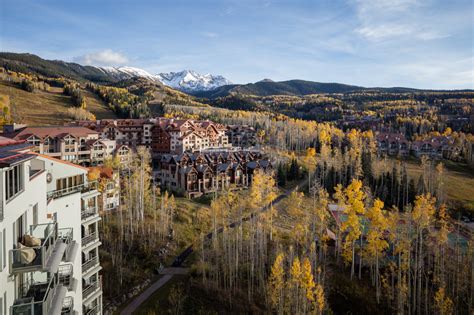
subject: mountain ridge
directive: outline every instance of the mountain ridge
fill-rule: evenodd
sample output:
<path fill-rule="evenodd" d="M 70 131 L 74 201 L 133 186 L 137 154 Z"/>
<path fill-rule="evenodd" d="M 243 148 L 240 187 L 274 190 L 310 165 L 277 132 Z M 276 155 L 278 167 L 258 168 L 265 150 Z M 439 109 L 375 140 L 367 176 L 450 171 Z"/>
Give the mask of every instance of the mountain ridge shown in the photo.
<path fill-rule="evenodd" d="M 240 94 L 261 96 L 280 95 L 287 95 L 302 96 L 310 94 L 368 92 L 403 93 L 424 92 L 473 91 L 469 89 L 451 90 L 419 89 L 402 87 L 367 87 L 338 83 L 327 83 L 302 80 L 289 80 L 276 82 L 269 79 L 264 79 L 255 83 L 239 84 L 233 84 L 222 76 L 207 74 L 203 75 L 191 70 L 185 70 L 178 72 L 163 73 L 155 75 L 142 69 L 128 66 L 116 67 L 106 67 L 86 66 L 75 63 L 58 60 L 47 60 L 33 54 L 25 53 L 18 53 L 0 52 L 0 65 L 9 70 L 27 73 L 33 73 L 53 77 L 67 77 L 81 81 L 91 81 L 97 83 L 113 84 L 122 80 L 137 77 L 142 77 L 155 82 L 159 82 L 170 87 L 197 97 L 213 99 L 231 94 Z"/>

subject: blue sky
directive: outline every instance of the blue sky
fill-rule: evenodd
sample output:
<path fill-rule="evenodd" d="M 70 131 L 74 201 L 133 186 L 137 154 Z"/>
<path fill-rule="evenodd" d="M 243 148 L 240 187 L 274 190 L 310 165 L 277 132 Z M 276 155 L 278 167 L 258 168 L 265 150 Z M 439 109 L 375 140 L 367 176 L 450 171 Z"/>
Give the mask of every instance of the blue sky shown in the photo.
<path fill-rule="evenodd" d="M 0 51 L 31 52 L 47 59 L 58 59 L 86 64 L 113 66 L 127 65 L 142 68 L 152 73 L 192 69 L 202 73 L 222 74 L 234 83 L 254 82 L 266 78 L 276 80 L 301 79 L 323 82 L 337 82 L 367 86 L 405 86 L 423 88 L 474 88 L 474 9 L 472 0 L 370 0 L 274 1 L 270 0 L 172 1 L 90 1 L 2 0 L 0 4 Z"/>

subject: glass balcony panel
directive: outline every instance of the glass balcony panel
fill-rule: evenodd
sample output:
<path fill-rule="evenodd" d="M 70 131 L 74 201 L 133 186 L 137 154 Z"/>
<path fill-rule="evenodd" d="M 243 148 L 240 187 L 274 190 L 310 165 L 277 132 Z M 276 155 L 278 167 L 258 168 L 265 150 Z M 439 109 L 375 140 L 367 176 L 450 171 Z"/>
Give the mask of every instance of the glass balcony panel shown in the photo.
<path fill-rule="evenodd" d="M 10 269 L 11 273 L 31 271 L 41 270 L 46 268 L 47 262 L 53 251 L 57 238 L 57 223 L 50 223 L 48 224 L 30 225 L 30 231 L 28 236 L 34 237 L 34 241 L 39 241 L 41 245 L 35 246 L 24 246 L 23 244 L 19 245 L 21 247 L 11 250 L 10 251 Z M 25 240 L 27 236 L 26 234 L 23 238 L 23 243 L 26 243 Z"/>
<path fill-rule="evenodd" d="M 15 315 L 32 314 L 36 315 L 49 314 L 58 283 L 58 277 L 54 276 L 42 281 L 36 280 L 34 275 L 20 287 L 19 296 L 11 307 L 11 314 Z"/>

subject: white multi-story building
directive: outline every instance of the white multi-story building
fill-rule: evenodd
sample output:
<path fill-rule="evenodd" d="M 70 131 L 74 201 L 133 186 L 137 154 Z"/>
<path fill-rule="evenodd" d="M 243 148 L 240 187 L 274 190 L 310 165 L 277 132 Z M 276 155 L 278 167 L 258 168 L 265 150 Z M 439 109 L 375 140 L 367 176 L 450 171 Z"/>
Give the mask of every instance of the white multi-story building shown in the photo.
<path fill-rule="evenodd" d="M 116 156 L 120 156 L 122 152 L 118 152 L 117 141 L 104 138 L 99 138 L 99 133 L 93 130 L 79 126 L 59 126 L 27 127 L 23 126 L 20 128 L 15 129 L 7 127 L 4 128 L 4 135 L 15 140 L 26 141 L 32 145 L 32 151 L 52 157 L 82 165 L 102 165 L 106 159 Z M 123 151 L 128 148 L 121 145 L 120 148 Z"/>
<path fill-rule="evenodd" d="M 99 273 L 101 268 L 98 253 L 99 240 L 98 227 L 97 197 L 99 194 L 94 184 L 87 181 L 87 169 L 67 162 L 30 152 L 31 145 L 26 143 L 12 143 L 11 140 L 0 139 L 0 296 L 1 314 L 102 314 L 102 291 Z"/>

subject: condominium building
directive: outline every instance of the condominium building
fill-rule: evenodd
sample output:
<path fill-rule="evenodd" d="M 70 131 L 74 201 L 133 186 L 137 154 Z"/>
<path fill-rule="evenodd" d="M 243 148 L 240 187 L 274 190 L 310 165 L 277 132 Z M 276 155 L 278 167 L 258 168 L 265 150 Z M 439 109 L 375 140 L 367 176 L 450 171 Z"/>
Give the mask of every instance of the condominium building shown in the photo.
<path fill-rule="evenodd" d="M 222 190 L 247 188 L 251 183 L 253 175 L 256 170 L 261 170 L 265 172 L 272 172 L 273 168 L 271 162 L 258 152 L 238 151 L 224 151 L 220 152 L 195 153 L 186 153 L 179 155 L 163 154 L 158 162 L 158 172 L 155 173 L 159 184 L 163 187 L 174 191 L 182 193 L 189 197 L 198 197 L 204 194 L 210 193 Z"/>
<path fill-rule="evenodd" d="M 98 226 L 97 198 L 99 194 L 94 183 L 88 181 L 86 168 L 30 151 L 32 145 L 26 142 L 14 142 L 0 138 L 0 296 L 1 314 L 102 314 L 102 294 L 98 248 L 100 244 Z"/>
<path fill-rule="evenodd" d="M 122 144 L 119 148 L 115 140 L 99 137 L 99 133 L 93 130 L 79 126 L 71 126 L 67 127 L 57 126 L 35 127 L 27 127 L 23 126 L 22 128 L 4 128 L 4 136 L 11 138 L 15 140 L 26 141 L 32 145 L 32 151 L 52 157 L 78 164 L 87 166 L 94 165 L 102 165 L 105 159 L 115 156 L 122 158 L 122 155 L 130 153 L 130 149 Z M 125 148 L 128 152 L 124 153 Z"/>
<path fill-rule="evenodd" d="M 248 147 L 255 146 L 257 142 L 257 135 L 255 130 L 253 127 L 246 125 L 228 125 L 226 132 L 228 139 L 232 146 L 244 148 L 242 147 Z"/>
<path fill-rule="evenodd" d="M 153 155 L 168 153 L 180 154 L 184 152 L 199 151 L 211 148 L 226 148 L 230 146 L 226 132 L 227 128 L 225 126 L 209 121 L 203 121 L 188 119 L 172 119 L 159 117 L 150 119 L 121 119 L 111 120 L 111 119 L 92 121 L 77 121 L 72 123 L 73 125 L 87 128 L 93 130 L 98 133 L 101 139 L 106 139 L 115 140 L 118 145 L 126 145 L 132 148 L 139 146 L 144 146 L 151 149 Z"/>

